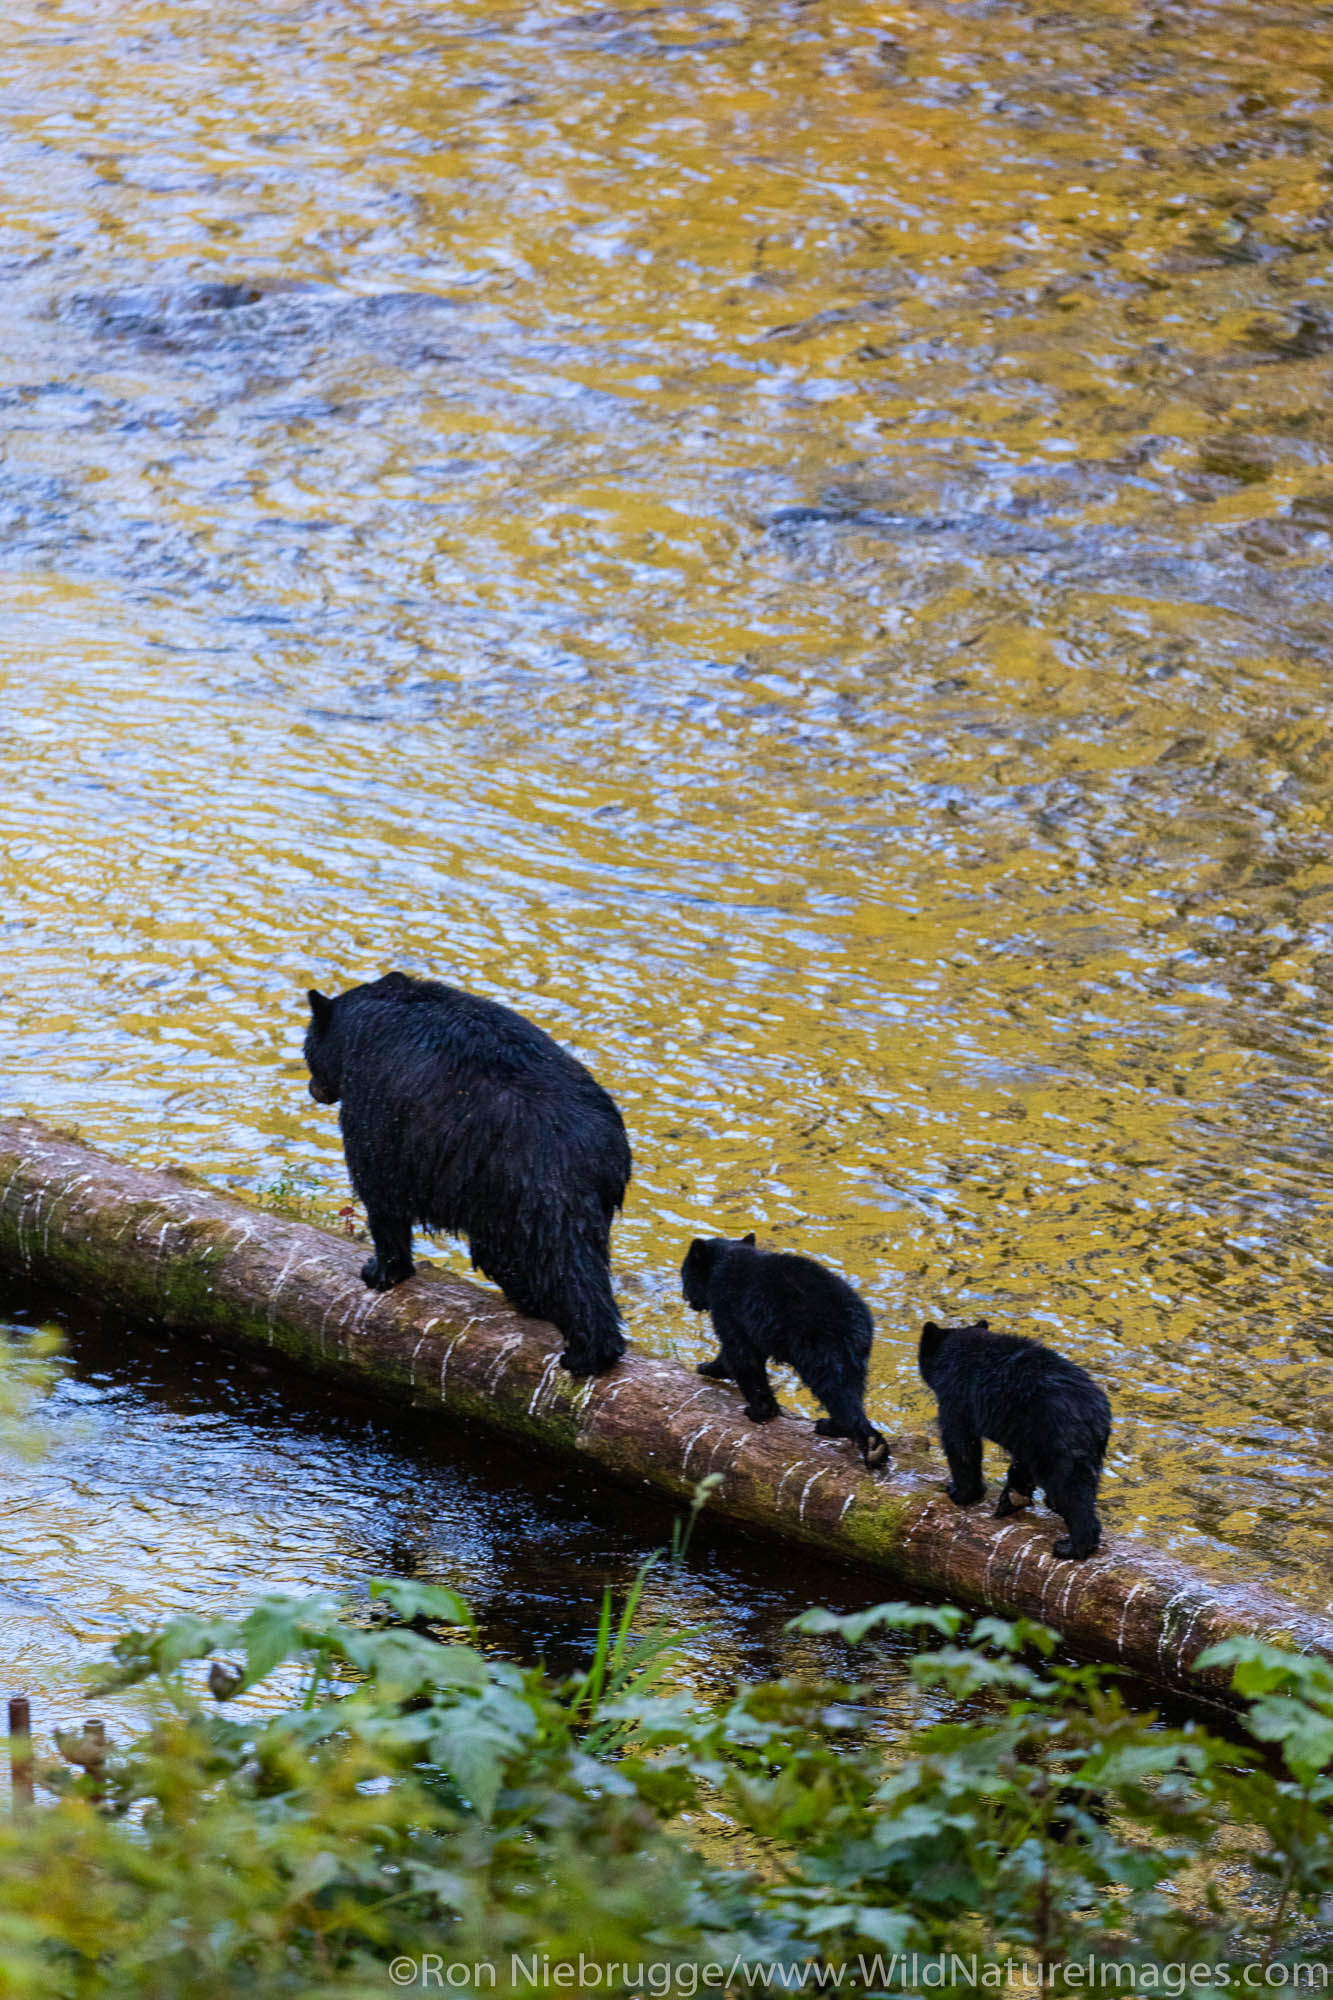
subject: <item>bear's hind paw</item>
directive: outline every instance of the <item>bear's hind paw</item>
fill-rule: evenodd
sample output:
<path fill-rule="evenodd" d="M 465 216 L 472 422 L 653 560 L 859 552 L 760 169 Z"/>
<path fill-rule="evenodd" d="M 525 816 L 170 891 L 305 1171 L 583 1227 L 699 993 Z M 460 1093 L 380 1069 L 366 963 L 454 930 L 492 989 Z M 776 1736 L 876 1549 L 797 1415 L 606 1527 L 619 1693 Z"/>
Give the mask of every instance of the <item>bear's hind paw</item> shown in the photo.
<path fill-rule="evenodd" d="M 619 1361 L 625 1350 L 623 1345 L 617 1352 L 602 1354 L 566 1347 L 559 1356 L 559 1365 L 576 1378 L 592 1377 L 608 1372 Z"/>
<path fill-rule="evenodd" d="M 888 1464 L 890 1457 L 890 1449 L 888 1441 L 880 1432 L 872 1431 L 870 1437 L 864 1441 L 863 1458 L 867 1470 L 873 1470 Z"/>
<path fill-rule="evenodd" d="M 777 1400 L 772 1400 L 762 1404 L 753 1402 L 745 1404 L 745 1414 L 754 1423 L 765 1423 L 777 1417 L 780 1412 Z"/>

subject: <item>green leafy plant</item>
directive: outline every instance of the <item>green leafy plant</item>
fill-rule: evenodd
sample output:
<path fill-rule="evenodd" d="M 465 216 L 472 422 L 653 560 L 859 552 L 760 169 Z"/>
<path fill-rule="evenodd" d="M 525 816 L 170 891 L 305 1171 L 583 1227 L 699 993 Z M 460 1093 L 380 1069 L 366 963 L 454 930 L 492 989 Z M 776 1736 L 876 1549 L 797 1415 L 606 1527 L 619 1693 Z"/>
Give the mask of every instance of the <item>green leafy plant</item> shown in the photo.
<path fill-rule="evenodd" d="M 855 1666 L 886 1632 L 924 1641 L 908 1670 L 948 1713 L 887 1746 L 867 1680 L 767 1682 L 707 1703 L 670 1684 L 663 1627 L 639 1631 L 647 1568 L 618 1611 L 608 1595 L 588 1669 L 564 1682 L 486 1654 L 462 1600 L 439 1586 L 386 1580 L 357 1605 L 268 1597 L 236 1621 L 183 1617 L 120 1641 L 98 1686 L 150 1700 L 152 1721 L 93 1781 L 47 1763 L 40 1809 L 0 1824 L 0 1997 L 382 1996 L 390 1963 L 490 1967 L 487 1992 L 545 1991 L 541 1966 L 593 1965 L 584 1990 L 631 1993 L 634 1970 L 650 1964 L 664 1993 L 714 1989 L 769 1992 L 807 1985 L 861 1997 L 913 1989 L 903 1954 L 935 1954 L 931 1991 L 973 1991 L 979 1965 L 1019 1965 L 1057 1992 L 1082 1984 L 1068 1970 L 1090 1956 L 1117 1965 L 1116 1992 L 1170 1991 L 1153 1971 L 1181 1963 L 1269 1975 L 1326 1952 L 1333 1906 L 1328 1808 L 1333 1786 L 1333 1669 L 1250 1641 L 1215 1650 L 1245 1703 L 1250 1745 L 1193 1725 L 1172 1729 L 1125 1706 L 1112 1671 L 1062 1662 L 1046 1627 L 893 1603 L 847 1618 L 810 1611 L 797 1628 L 844 1643 Z M 1225 1828 L 1243 1835 L 1243 1881 L 1219 1886 L 1208 1866 Z M 703 1814 L 735 1844 L 731 1854 L 691 1837 Z"/>

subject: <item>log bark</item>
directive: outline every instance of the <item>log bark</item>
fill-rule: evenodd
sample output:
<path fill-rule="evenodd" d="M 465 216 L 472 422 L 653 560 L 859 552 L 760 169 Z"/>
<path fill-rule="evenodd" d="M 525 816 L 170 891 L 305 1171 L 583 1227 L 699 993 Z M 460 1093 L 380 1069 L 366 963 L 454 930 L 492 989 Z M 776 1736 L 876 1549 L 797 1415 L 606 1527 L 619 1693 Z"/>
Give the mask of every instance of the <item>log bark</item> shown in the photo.
<path fill-rule="evenodd" d="M 1083 1655 L 1117 1663 L 1186 1698 L 1220 1694 L 1222 1680 L 1189 1672 L 1200 1651 L 1221 1638 L 1246 1634 L 1333 1657 L 1333 1622 L 1261 1589 L 1221 1584 L 1145 1544 L 1111 1533 L 1096 1556 L 1083 1562 L 1057 1561 L 1050 1551 L 1063 1526 L 1048 1513 L 995 1521 L 985 1506 L 960 1511 L 942 1493 L 943 1459 L 897 1444 L 889 1470 L 869 1475 L 849 1443 L 819 1439 L 808 1420 L 785 1415 L 762 1427 L 746 1421 L 732 1386 L 704 1381 L 675 1362 L 632 1352 L 607 1376 L 577 1383 L 558 1366 L 559 1337 L 549 1325 L 518 1316 L 497 1296 L 455 1277 L 424 1271 L 387 1295 L 369 1291 L 358 1278 L 365 1246 L 222 1195 L 183 1176 L 128 1167 L 30 1120 L 0 1120 L 0 1268 L 160 1324 L 360 1385 L 368 1395 L 427 1408 L 679 1501 L 710 1471 L 722 1474 L 709 1516 L 885 1575 L 886 1595 L 918 1592 L 1047 1622 Z"/>

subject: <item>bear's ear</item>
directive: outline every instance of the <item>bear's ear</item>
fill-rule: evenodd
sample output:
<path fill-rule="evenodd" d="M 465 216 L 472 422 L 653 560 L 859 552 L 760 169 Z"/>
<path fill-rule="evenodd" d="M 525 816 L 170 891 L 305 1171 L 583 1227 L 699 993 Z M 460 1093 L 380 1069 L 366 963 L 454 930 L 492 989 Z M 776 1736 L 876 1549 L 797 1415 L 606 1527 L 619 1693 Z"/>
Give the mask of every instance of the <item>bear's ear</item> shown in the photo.
<path fill-rule="evenodd" d="M 329 1025 L 334 1001 L 316 989 L 309 989 L 307 995 L 313 1023 L 321 1032 Z"/>
<path fill-rule="evenodd" d="M 990 1332 L 988 1319 L 983 1317 L 976 1322 L 974 1330 L 984 1332 Z"/>
<path fill-rule="evenodd" d="M 922 1327 L 922 1337 L 936 1339 L 940 1337 L 942 1329 L 932 1322 L 925 1322 Z"/>
<path fill-rule="evenodd" d="M 741 1239 L 741 1243 L 746 1246 L 754 1246 L 756 1241 L 755 1232 L 751 1231 Z"/>
<path fill-rule="evenodd" d="M 715 1263 L 718 1245 L 716 1240 L 697 1237 L 692 1240 L 682 1267 L 682 1278 L 688 1272 L 695 1278 L 702 1278 L 706 1284 Z"/>

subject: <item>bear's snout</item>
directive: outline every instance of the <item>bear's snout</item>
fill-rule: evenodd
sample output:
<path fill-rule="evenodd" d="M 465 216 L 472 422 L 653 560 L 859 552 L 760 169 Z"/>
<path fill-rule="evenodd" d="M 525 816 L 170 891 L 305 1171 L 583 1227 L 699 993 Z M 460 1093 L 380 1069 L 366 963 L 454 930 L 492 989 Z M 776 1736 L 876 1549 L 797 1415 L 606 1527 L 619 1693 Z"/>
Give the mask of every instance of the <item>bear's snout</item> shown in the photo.
<path fill-rule="evenodd" d="M 337 1103 L 337 1097 L 335 1093 L 319 1083 L 317 1079 L 312 1076 L 308 1084 L 309 1093 L 316 1102 L 327 1105 Z"/>

